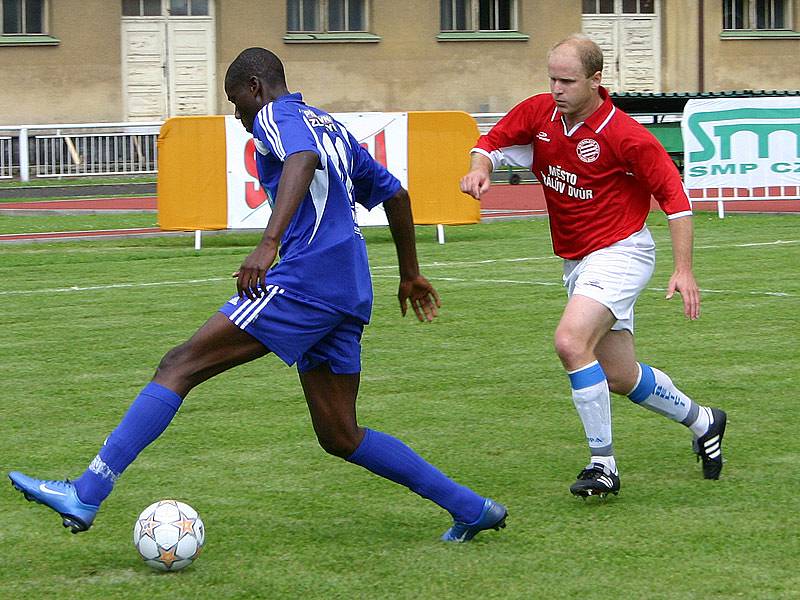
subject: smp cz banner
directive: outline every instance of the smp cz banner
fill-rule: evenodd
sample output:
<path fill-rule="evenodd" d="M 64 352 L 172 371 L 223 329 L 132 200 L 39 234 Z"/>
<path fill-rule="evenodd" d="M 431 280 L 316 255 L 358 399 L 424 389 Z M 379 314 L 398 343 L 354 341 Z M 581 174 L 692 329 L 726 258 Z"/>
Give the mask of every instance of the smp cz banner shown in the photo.
<path fill-rule="evenodd" d="M 271 212 L 265 191 L 260 185 L 257 175 L 254 140 L 233 116 L 227 115 L 225 119 L 226 151 L 227 155 L 227 200 L 228 228 L 265 228 Z M 344 125 L 370 154 L 400 180 L 403 187 L 408 188 L 408 123 L 407 113 L 332 113 L 333 117 Z M 369 211 L 356 203 L 356 217 L 359 225 L 387 225 L 382 204 Z"/>
<path fill-rule="evenodd" d="M 684 181 L 690 198 L 722 200 L 771 199 L 800 199 L 800 97 L 762 97 L 727 99 L 689 100 L 685 107 L 681 126 L 684 146 Z"/>

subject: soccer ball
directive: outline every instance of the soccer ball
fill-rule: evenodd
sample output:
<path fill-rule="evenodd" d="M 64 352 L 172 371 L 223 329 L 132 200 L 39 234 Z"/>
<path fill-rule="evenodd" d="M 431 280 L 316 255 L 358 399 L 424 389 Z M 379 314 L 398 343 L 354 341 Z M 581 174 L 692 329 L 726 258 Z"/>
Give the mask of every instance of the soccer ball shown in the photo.
<path fill-rule="evenodd" d="M 205 530 L 204 525 L 197 512 L 187 504 L 174 500 L 161 500 L 150 505 L 140 514 L 134 526 L 133 537 L 134 545 L 146 564 L 155 569 L 165 571 L 175 571 L 185 568 L 197 558 L 203 546 L 205 538 Z"/>

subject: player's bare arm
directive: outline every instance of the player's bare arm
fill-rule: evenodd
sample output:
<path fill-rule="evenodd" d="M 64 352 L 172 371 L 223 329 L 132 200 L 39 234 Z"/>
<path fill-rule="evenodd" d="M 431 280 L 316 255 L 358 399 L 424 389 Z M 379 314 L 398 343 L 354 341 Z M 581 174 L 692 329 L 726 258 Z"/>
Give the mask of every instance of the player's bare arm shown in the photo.
<path fill-rule="evenodd" d="M 493 167 L 491 160 L 487 157 L 477 152 L 472 152 L 471 157 L 470 171 L 460 180 L 460 187 L 461 191 L 470 195 L 476 199 L 480 200 L 481 195 L 489 189 L 491 182 L 490 177 Z"/>
<path fill-rule="evenodd" d="M 402 315 L 406 316 L 408 300 L 419 321 L 432 321 L 438 314 L 438 309 L 441 305 L 438 294 L 428 280 L 420 274 L 416 252 L 415 235 L 413 220 L 408 193 L 405 189 L 401 188 L 392 198 L 383 203 L 396 248 L 400 272 L 400 282 L 398 296 Z"/>
<path fill-rule="evenodd" d="M 314 152 L 305 151 L 292 154 L 286 158 L 280 180 L 273 210 L 261 240 L 254 250 L 245 258 L 238 271 L 232 275 L 237 278 L 237 292 L 241 298 L 253 299 L 263 293 L 267 271 L 275 260 L 282 236 L 301 202 L 308 192 L 319 158 Z"/>
<path fill-rule="evenodd" d="M 693 240 L 693 224 L 691 215 L 669 220 L 669 225 L 673 251 L 674 269 L 667 288 L 666 298 L 670 300 L 676 291 L 680 293 L 683 301 L 684 313 L 687 318 L 694 320 L 700 317 L 700 292 L 692 270 Z"/>

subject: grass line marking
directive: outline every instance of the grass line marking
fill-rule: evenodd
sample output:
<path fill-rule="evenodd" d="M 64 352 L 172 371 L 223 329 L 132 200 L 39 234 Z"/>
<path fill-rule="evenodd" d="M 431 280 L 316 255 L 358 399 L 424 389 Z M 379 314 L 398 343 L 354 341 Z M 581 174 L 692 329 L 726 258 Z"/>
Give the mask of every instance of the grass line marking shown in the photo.
<path fill-rule="evenodd" d="M 48 288 L 33 290 L 16 290 L 0 291 L 0 296 L 27 295 L 54 293 L 93 291 L 110 289 L 182 285 L 227 281 L 229 277 L 210 277 L 210 278 L 153 282 L 125 283 L 97 285 L 93 286 L 74 286 L 58 288 Z M 476 266 L 500 263 L 510 263 L 549 260 L 561 260 L 552 255 L 541 257 L 526 257 L 487 259 L 475 261 L 434 262 L 421 264 L 421 268 Z M 438 276 L 428 276 L 428 280 L 437 281 L 543 286 L 551 287 L 556 286 L 561 287 L 562 283 L 555 281 L 546 282 L 526 280 L 502 279 L 464 278 Z M 701 289 L 701 292 L 709 294 L 745 294 L 757 296 L 765 296 L 795 298 L 796 294 L 774 291 L 748 291 Z M 788 241 L 778 240 L 773 242 L 764 243 L 737 244 L 733 247 L 742 247 L 764 245 L 793 244 L 799 241 Z M 373 271 L 397 269 L 397 265 L 380 265 L 371 267 Z M 389 275 L 373 274 L 373 278 L 389 278 L 396 279 L 398 275 Z M 666 288 L 646 288 L 651 291 L 666 291 Z"/>
<path fill-rule="evenodd" d="M 515 284 L 539 286 L 554 286 L 563 287 L 561 283 L 557 282 L 546 282 L 526 280 L 464 278 L 448 277 L 428 276 L 429 281 L 445 281 L 471 283 L 510 284 Z M 701 288 L 701 293 L 714 294 L 745 294 L 757 296 L 786 297 L 790 298 L 799 297 L 795 294 L 770 291 L 745 291 L 707 289 Z M 648 287 L 648 291 L 666 292 L 666 288 L 654 287 Z M 374 278 L 397 278 L 397 276 L 389 275 L 379 275 L 373 275 Z"/>

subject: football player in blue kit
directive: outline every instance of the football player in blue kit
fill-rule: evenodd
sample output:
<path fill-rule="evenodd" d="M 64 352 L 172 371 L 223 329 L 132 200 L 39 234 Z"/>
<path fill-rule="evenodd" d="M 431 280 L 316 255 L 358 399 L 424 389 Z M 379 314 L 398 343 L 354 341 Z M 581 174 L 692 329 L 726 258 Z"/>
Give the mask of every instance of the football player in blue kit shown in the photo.
<path fill-rule="evenodd" d="M 83 474 L 77 480 L 39 480 L 15 471 L 9 474 L 12 484 L 29 499 L 50 507 L 61 515 L 64 525 L 76 533 L 90 528 L 99 508 L 126 467 L 164 431 L 190 390 L 213 376 L 272 352 L 289 365 L 296 364 L 318 442 L 327 452 L 405 486 L 449 511 L 454 523 L 442 536 L 443 541 L 465 542 L 482 530 L 505 527 L 506 507 L 450 479 L 395 437 L 357 425 L 356 400 L 360 377 L 360 343 L 364 325 L 370 320 L 372 289 L 365 242 L 355 220 L 355 201 L 369 209 L 383 203 L 396 248 L 400 273 L 398 298 L 403 316 L 409 303 L 420 322 L 436 318 L 439 296 L 419 271 L 409 196 L 395 177 L 374 160 L 347 130 L 324 111 L 305 104 L 299 93 L 288 93 L 282 61 L 270 51 L 260 48 L 245 49 L 231 64 L 225 77 L 225 91 L 243 125 L 255 138 L 259 178 L 274 202 L 262 239 L 235 273 L 237 293 L 186 342 L 170 350 L 162 359 L 151 382 L 144 387 Z"/>

